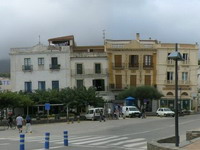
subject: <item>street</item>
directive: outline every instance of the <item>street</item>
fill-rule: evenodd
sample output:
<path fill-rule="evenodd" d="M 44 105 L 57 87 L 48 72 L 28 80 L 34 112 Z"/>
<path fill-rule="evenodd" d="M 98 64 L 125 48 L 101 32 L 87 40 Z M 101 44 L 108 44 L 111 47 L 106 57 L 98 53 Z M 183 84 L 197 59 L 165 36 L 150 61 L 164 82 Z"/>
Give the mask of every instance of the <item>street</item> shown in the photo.
<path fill-rule="evenodd" d="M 45 132 L 50 132 L 50 149 L 61 150 L 67 149 L 70 150 L 114 150 L 112 149 L 121 150 L 147 150 L 146 142 L 165 137 L 173 136 L 175 128 L 174 126 L 175 122 L 173 117 L 147 117 L 146 119 L 136 118 L 131 118 L 115 120 L 107 120 L 106 122 L 92 121 L 83 121 L 79 123 L 75 122 L 73 124 L 61 123 L 34 125 L 32 127 L 34 132 L 32 133 L 25 134 L 25 150 L 43 150 L 44 148 Z M 17 129 L 14 130 L 10 130 L 0 131 L 0 150 L 19 150 L 19 134 Z M 183 141 L 185 140 L 185 135 L 187 130 L 200 128 L 199 126 L 200 122 L 200 114 L 191 115 L 179 117 L 179 130 L 180 140 Z M 63 131 L 68 131 L 69 143 L 68 147 L 63 147 Z"/>

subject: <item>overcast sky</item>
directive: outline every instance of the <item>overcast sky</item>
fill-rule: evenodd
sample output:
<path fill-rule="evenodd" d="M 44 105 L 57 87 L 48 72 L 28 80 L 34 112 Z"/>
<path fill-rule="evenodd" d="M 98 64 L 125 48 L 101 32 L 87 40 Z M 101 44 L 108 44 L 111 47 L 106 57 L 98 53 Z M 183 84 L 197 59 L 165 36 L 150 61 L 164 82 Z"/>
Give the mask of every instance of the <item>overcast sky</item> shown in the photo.
<path fill-rule="evenodd" d="M 31 47 L 37 44 L 39 40 L 39 36 L 40 34 L 41 43 L 48 45 L 47 40 L 50 38 L 69 35 L 74 35 L 77 45 L 103 45 L 103 34 L 102 30 L 106 29 L 106 39 L 135 39 L 135 34 L 140 32 L 140 37 L 143 39 L 151 38 L 156 39 L 162 42 L 183 43 L 200 43 L 200 18 L 199 14 L 200 10 L 200 0 L 1 0 L 0 5 L 0 16 L 1 20 L 0 27 L 0 59 L 9 58 L 9 54 L 10 48 L 17 47 Z"/>

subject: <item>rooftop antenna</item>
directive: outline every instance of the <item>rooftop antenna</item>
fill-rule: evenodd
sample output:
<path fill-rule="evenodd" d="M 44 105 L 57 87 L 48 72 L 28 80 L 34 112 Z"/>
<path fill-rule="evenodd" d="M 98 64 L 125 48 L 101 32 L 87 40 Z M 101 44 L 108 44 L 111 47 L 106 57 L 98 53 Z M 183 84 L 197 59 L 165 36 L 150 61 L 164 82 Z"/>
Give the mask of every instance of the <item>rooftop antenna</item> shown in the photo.
<path fill-rule="evenodd" d="M 40 34 L 39 37 L 39 44 L 41 44 L 40 39 Z"/>
<path fill-rule="evenodd" d="M 105 44 L 105 28 L 103 31 L 103 38 Z"/>

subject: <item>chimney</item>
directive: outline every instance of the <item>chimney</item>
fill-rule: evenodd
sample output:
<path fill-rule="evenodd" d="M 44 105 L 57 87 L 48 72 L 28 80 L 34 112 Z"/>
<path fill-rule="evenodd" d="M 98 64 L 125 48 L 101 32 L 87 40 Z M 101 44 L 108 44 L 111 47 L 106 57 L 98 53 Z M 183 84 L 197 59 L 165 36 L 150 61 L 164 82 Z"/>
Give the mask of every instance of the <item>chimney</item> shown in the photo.
<path fill-rule="evenodd" d="M 136 40 L 138 40 L 139 42 L 140 38 L 140 34 L 138 33 L 136 33 Z"/>

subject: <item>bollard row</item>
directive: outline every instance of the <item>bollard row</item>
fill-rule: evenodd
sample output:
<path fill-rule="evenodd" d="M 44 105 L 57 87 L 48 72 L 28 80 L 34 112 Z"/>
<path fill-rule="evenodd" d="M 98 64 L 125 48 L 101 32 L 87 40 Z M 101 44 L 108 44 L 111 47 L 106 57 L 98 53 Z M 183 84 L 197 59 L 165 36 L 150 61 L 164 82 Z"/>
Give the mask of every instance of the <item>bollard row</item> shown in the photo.
<path fill-rule="evenodd" d="M 45 133 L 45 138 L 44 149 L 49 149 L 50 145 L 50 141 L 49 143 L 50 137 L 50 133 L 48 132 Z M 25 134 L 20 134 L 20 145 L 19 149 L 21 150 L 25 150 Z M 63 132 L 64 136 L 64 146 L 68 146 L 68 131 L 65 131 Z"/>

